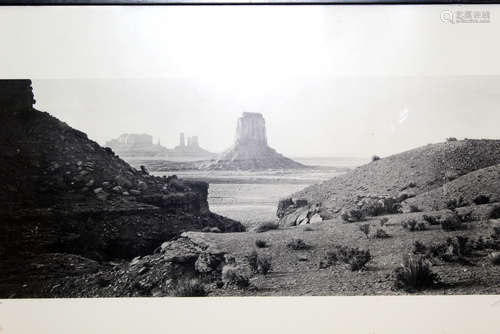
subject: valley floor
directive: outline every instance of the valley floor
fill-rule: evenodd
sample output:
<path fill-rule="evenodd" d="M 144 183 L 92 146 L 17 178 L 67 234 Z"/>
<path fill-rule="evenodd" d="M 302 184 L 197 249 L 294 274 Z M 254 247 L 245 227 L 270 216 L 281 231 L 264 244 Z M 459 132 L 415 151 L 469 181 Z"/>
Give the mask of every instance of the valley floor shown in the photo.
<path fill-rule="evenodd" d="M 272 270 L 266 275 L 256 275 L 251 280 L 252 290 L 212 289 L 209 296 L 255 295 L 266 296 L 341 295 L 396 295 L 409 293 L 394 288 L 393 270 L 401 265 L 403 255 L 412 252 L 414 242 L 418 240 L 425 244 L 443 242 L 458 235 L 475 239 L 482 235 L 485 239 L 491 235 L 491 223 L 487 221 L 474 221 L 470 230 L 448 232 L 442 230 L 440 226 L 430 226 L 429 230 L 411 232 L 402 228 L 400 222 L 408 218 L 422 216 L 422 212 L 387 216 L 390 221 L 384 225 L 384 230 L 392 237 L 385 239 L 367 238 L 359 229 L 360 224 L 370 224 L 374 233 L 379 226 L 379 217 L 367 221 L 355 223 L 344 223 L 340 221 L 326 221 L 319 223 L 258 233 L 251 232 L 223 234 L 189 232 L 189 237 L 212 246 L 237 257 L 244 257 L 256 249 L 255 240 L 265 240 L 269 247 L 257 249 L 258 255 L 271 256 Z M 467 265 L 433 260 L 432 270 L 439 275 L 443 283 L 441 287 L 416 292 L 420 294 L 435 294 L 439 295 L 454 294 L 500 294 L 500 266 L 493 265 L 487 258 L 488 251 L 478 251 L 468 258 L 471 263 Z M 340 264 L 321 269 L 319 263 L 324 259 L 326 254 L 335 245 L 346 245 L 370 250 L 372 259 L 362 271 L 351 271 L 346 265 Z M 299 238 L 312 247 L 306 250 L 292 250 L 285 245 L 294 238 Z"/>

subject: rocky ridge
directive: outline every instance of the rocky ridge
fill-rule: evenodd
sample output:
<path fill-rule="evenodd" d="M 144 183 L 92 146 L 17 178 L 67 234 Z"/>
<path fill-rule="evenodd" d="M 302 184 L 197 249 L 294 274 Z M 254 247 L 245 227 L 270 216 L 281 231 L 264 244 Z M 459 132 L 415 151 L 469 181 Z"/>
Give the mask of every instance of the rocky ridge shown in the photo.
<path fill-rule="evenodd" d="M 451 192 L 459 193 L 455 188 L 466 189 L 462 185 L 467 184 L 468 188 L 466 196 L 471 204 L 473 197 L 485 191 L 490 193 L 492 200 L 498 197 L 496 165 L 500 163 L 500 140 L 473 140 L 469 139 L 428 145 L 375 161 L 357 168 L 352 171 L 319 184 L 311 186 L 283 200 L 279 205 L 282 212 L 278 211 L 282 223 L 286 225 L 296 225 L 293 216 L 298 217 L 305 206 L 312 212 L 318 212 L 324 220 L 340 216 L 342 212 L 362 206 L 367 203 L 390 207 L 396 202 L 401 205 L 402 210 L 410 211 L 410 205 L 422 205 L 422 209 L 435 209 L 446 208 L 446 204 L 452 197 Z M 304 204 L 299 209 L 293 204 L 300 199 Z M 389 208 L 385 213 L 392 213 Z"/>

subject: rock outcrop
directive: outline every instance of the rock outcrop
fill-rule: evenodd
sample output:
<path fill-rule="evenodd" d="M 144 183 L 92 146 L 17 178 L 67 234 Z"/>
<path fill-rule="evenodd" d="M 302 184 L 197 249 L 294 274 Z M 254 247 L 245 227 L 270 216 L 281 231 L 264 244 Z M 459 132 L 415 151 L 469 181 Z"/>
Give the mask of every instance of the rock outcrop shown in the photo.
<path fill-rule="evenodd" d="M 125 297 L 148 296 L 175 296 L 179 281 L 186 281 L 192 278 L 196 278 L 212 285 L 221 281 L 221 274 L 222 268 L 226 261 L 225 253 L 197 240 L 187 233 L 175 240 L 164 242 L 148 255 L 135 257 L 129 261 L 98 262 L 78 255 L 59 253 L 36 254 L 8 263 L 2 269 L 3 277 L 0 278 L 0 298 L 87 297 Z M 20 275 L 23 279 L 8 280 L 13 275 Z"/>
<path fill-rule="evenodd" d="M 274 169 L 290 169 L 305 168 L 306 166 L 285 157 L 268 146 L 264 119 L 261 113 L 249 113 L 245 112 L 238 120 L 234 146 L 222 154 L 217 161 L 208 163 L 202 166 L 201 169 L 218 170 L 251 170 Z"/>
<path fill-rule="evenodd" d="M 189 230 L 200 230 L 207 226 L 216 227 L 223 231 L 241 231 L 245 228 L 239 223 L 211 213 L 207 204 L 208 184 L 202 182 L 184 181 L 174 176 L 161 178 L 148 175 L 146 170 L 136 170 L 118 157 L 111 149 L 101 147 L 95 142 L 88 139 L 86 134 L 74 129 L 46 113 L 33 108 L 34 101 L 29 80 L 15 81 L 0 81 L 0 186 L 0 257 L 29 253 L 58 252 L 82 255 L 93 259 L 126 258 L 146 254 L 163 242 Z"/>

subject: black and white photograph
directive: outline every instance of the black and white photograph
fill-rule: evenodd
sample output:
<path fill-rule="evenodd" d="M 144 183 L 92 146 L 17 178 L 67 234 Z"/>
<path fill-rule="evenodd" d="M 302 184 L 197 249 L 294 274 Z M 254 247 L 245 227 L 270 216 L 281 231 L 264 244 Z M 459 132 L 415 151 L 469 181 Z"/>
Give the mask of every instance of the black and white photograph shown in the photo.
<path fill-rule="evenodd" d="M 0 7 L 0 299 L 118 297 L 382 296 L 403 295 L 500 295 L 500 78 L 497 6 L 446 7 L 267 6 L 179 7 Z"/>

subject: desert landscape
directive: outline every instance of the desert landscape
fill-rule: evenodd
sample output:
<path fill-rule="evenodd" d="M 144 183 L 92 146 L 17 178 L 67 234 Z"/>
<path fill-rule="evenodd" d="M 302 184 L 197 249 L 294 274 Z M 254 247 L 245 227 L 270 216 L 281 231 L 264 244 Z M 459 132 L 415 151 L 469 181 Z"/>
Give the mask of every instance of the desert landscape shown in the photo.
<path fill-rule="evenodd" d="M 125 148 L 133 152 L 128 164 L 109 147 L 102 147 L 82 132 L 45 112 L 36 110 L 31 80 L 0 80 L 0 173 L 1 177 L 0 272 L 0 298 L 165 296 L 262 296 L 444 294 L 499 294 L 500 287 L 500 140 L 446 138 L 440 143 L 426 145 L 382 158 L 335 160 L 336 166 L 295 161 L 279 153 L 268 145 L 265 119 L 261 113 L 243 113 L 237 122 L 235 141 L 229 149 L 206 160 L 182 159 L 183 150 L 177 150 L 174 161 L 161 158 L 148 159 L 128 141 Z M 145 136 L 148 151 L 152 146 Z"/>

